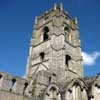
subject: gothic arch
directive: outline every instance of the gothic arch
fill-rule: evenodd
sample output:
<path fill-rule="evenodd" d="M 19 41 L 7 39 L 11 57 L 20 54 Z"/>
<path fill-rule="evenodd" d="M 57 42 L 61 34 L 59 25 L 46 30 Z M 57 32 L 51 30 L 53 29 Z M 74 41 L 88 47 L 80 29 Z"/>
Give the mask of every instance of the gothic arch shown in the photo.
<path fill-rule="evenodd" d="M 65 25 L 67 26 L 64 26 L 64 31 L 70 32 L 70 30 L 69 26 Z"/>
<path fill-rule="evenodd" d="M 16 79 L 14 77 L 12 80 L 11 79 L 9 83 L 10 87 L 10 91 L 12 91 L 14 86 L 16 82 Z"/>
<path fill-rule="evenodd" d="M 23 91 L 23 95 L 25 95 L 25 92 L 29 84 L 27 83 L 29 82 L 25 82 L 24 85 Z"/>
<path fill-rule="evenodd" d="M 48 86 L 44 94 L 44 100 L 61 100 L 61 96 L 59 87 L 55 84 L 52 84 Z"/>
<path fill-rule="evenodd" d="M 91 100 L 99 100 L 100 98 L 100 76 L 97 76 L 92 83 L 90 94 L 91 94 L 90 97 L 91 98 L 93 99 Z"/>
<path fill-rule="evenodd" d="M 49 27 L 47 26 L 46 25 L 43 29 L 44 34 L 45 33 L 48 33 L 49 31 Z"/>
<path fill-rule="evenodd" d="M 45 26 L 43 29 L 43 41 L 44 41 L 48 40 L 49 36 L 48 35 L 49 30 L 48 26 Z"/>
<path fill-rule="evenodd" d="M 86 86 L 84 82 L 85 81 L 83 81 L 79 79 L 72 79 L 66 87 L 65 94 L 65 100 L 87 100 L 88 99 L 86 90 Z"/>

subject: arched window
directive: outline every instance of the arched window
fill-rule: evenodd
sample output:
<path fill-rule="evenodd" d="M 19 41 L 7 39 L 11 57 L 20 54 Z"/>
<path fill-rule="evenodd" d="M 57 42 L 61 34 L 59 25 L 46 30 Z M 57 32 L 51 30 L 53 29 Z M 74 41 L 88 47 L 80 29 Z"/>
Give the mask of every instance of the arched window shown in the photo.
<path fill-rule="evenodd" d="M 43 41 L 44 41 L 48 40 L 48 35 L 49 34 L 45 33 L 43 35 Z"/>
<path fill-rule="evenodd" d="M 69 62 L 71 59 L 72 58 L 68 55 L 66 55 L 65 58 L 65 63 L 68 67 L 69 66 Z"/>
<path fill-rule="evenodd" d="M 65 26 L 64 29 L 64 31 L 68 31 L 69 33 L 69 29 L 68 26 Z"/>
<path fill-rule="evenodd" d="M 49 37 L 47 33 L 49 32 L 49 29 L 46 25 L 43 30 L 44 34 L 43 35 L 43 41 L 49 40 L 48 39 Z"/>
<path fill-rule="evenodd" d="M 4 76 L 0 74 L 0 79 Z"/>
<path fill-rule="evenodd" d="M 10 82 L 10 91 L 12 91 L 12 89 L 16 82 L 16 79 L 12 79 Z"/>
<path fill-rule="evenodd" d="M 49 31 L 49 29 L 46 25 L 43 30 L 45 32 L 43 33 L 48 33 Z"/>
<path fill-rule="evenodd" d="M 41 52 L 40 55 L 41 59 L 43 60 L 45 55 L 44 52 Z"/>
<path fill-rule="evenodd" d="M 28 85 L 27 81 L 24 85 L 23 94 L 25 94 L 25 91 Z"/>

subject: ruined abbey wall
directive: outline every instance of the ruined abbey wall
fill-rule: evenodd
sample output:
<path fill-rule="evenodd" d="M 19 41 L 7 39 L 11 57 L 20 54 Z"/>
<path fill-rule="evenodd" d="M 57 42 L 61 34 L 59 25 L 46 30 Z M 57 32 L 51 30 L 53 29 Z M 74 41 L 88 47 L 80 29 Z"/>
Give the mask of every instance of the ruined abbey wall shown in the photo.
<path fill-rule="evenodd" d="M 1 72 L 0 73 L 0 100 L 28 100 L 28 97 L 25 96 L 25 93 L 24 93 L 27 87 L 28 83 L 28 81 L 19 77 L 10 75 L 10 74 L 5 73 Z"/>
<path fill-rule="evenodd" d="M 33 95 L 28 95 L 25 93 L 32 94 L 28 91 L 32 83 L 32 81 L 28 82 L 28 81 L 19 77 L 13 76 L 9 74 L 1 72 L 0 75 L 0 100 L 51 100 L 49 99 L 53 96 L 59 100 L 78 100 L 100 100 L 100 75 L 98 75 L 95 77 L 79 79 L 80 78 L 72 79 L 67 79 L 67 81 L 64 81 L 61 83 L 56 80 L 60 80 L 54 75 L 50 75 L 52 73 L 50 72 L 47 76 L 47 72 L 40 72 L 38 76 L 37 77 L 37 81 L 35 81 L 36 83 L 34 85 L 36 89 L 36 93 L 35 91 Z M 47 83 L 44 85 L 44 89 L 43 87 L 43 83 Z M 51 80 L 50 81 L 50 76 L 51 76 Z M 40 95 L 35 95 L 38 94 L 39 94 L 40 92 Z M 52 92 L 53 91 L 55 92 Z M 55 96 L 54 95 L 55 93 Z"/>

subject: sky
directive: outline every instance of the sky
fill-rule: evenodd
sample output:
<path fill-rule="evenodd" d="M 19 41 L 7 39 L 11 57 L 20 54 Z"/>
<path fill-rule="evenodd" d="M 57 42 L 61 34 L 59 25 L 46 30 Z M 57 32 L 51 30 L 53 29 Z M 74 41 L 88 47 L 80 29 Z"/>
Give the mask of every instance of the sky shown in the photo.
<path fill-rule="evenodd" d="M 30 41 L 32 34 L 32 28 L 34 24 L 35 16 L 39 16 L 44 12 L 47 10 L 48 10 L 53 7 L 54 3 L 60 4 L 58 3 L 63 2 L 64 8 L 67 12 L 68 11 L 72 18 L 77 17 L 78 19 L 78 24 L 80 33 L 81 43 L 82 53 L 84 62 L 83 63 L 84 72 L 85 76 L 94 76 L 98 74 L 96 73 L 100 73 L 100 0 L 0 0 L 0 70 L 1 72 L 5 72 L 18 76 L 24 76 L 26 71 L 26 66 L 29 49 Z"/>

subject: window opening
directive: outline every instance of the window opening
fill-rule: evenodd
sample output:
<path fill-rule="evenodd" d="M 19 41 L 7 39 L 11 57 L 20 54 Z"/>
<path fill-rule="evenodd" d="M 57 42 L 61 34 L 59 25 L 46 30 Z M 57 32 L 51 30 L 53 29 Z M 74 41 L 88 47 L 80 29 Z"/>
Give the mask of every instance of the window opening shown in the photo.
<path fill-rule="evenodd" d="M 25 83 L 24 85 L 23 94 L 24 94 L 26 89 L 28 85 L 28 83 Z"/>
<path fill-rule="evenodd" d="M 66 55 L 65 62 L 66 65 L 69 66 L 69 62 L 71 59 L 72 58 L 68 55 Z"/>
<path fill-rule="evenodd" d="M 0 79 L 3 77 L 0 73 Z"/>
<path fill-rule="evenodd" d="M 49 32 L 49 29 L 46 25 L 43 30 L 44 34 L 43 35 L 43 41 L 44 41 L 48 40 L 48 36 L 49 37 L 47 33 Z"/>
<path fill-rule="evenodd" d="M 64 31 L 69 31 L 69 29 L 66 25 L 64 28 Z"/>
<path fill-rule="evenodd" d="M 44 41 L 48 40 L 48 35 L 49 34 L 45 33 L 43 35 L 43 41 Z"/>
<path fill-rule="evenodd" d="M 49 31 L 49 29 L 46 25 L 43 30 L 45 32 L 43 33 L 48 33 Z"/>
<path fill-rule="evenodd" d="M 45 55 L 44 52 L 41 52 L 40 55 L 41 59 L 43 60 Z"/>
<path fill-rule="evenodd" d="M 10 82 L 10 91 L 12 91 L 12 89 L 16 81 L 16 79 L 12 79 Z"/>

